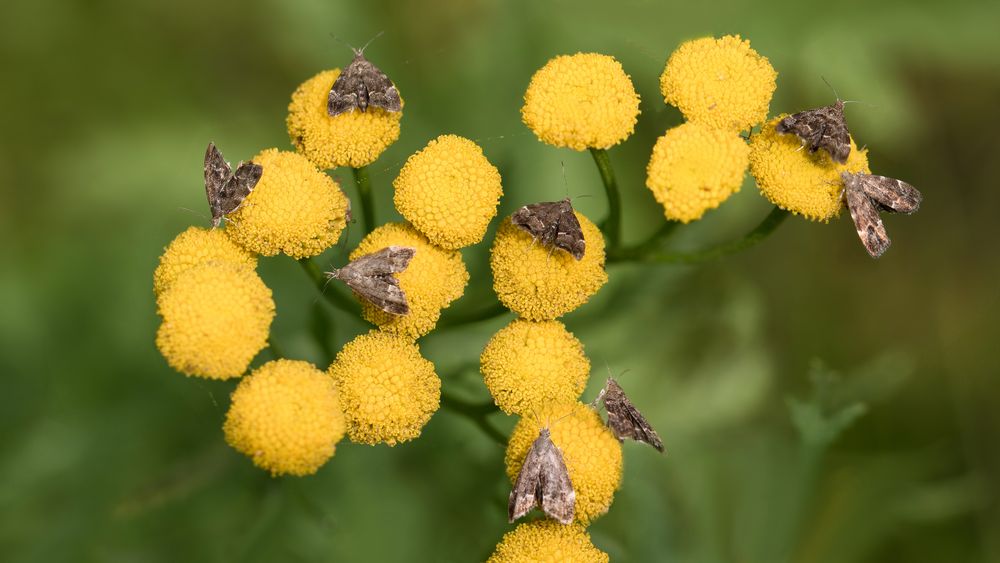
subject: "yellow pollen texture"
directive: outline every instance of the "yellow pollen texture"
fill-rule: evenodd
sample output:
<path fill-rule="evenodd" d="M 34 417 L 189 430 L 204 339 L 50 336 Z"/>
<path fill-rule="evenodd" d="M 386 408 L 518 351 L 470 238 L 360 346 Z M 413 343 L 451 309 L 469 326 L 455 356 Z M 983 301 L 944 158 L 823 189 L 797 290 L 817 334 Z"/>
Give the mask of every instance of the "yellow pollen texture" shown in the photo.
<path fill-rule="evenodd" d="M 776 86 L 776 72 L 767 59 L 751 48 L 749 42 L 737 36 L 725 36 L 719 39 L 708 37 L 685 42 L 671 55 L 660 78 L 660 86 L 666 102 L 676 106 L 688 120 L 700 122 L 710 127 L 737 132 L 748 129 L 766 118 L 770 101 Z"/>
<path fill-rule="evenodd" d="M 740 188 L 747 168 L 749 148 L 743 138 L 736 132 L 708 127 L 698 122 L 688 122 L 667 131 L 655 144 L 647 169 L 647 186 L 652 192 L 657 201 L 663 205 L 665 218 L 686 223 L 701 218 L 706 211 L 716 208 Z"/>
<path fill-rule="evenodd" d="M 583 391 L 590 371 L 590 363 L 585 355 L 581 342 L 558 321 L 534 321 L 516 319 L 492 337 L 481 355 L 481 369 L 486 385 L 498 406 L 506 413 L 524 415 L 536 412 L 550 402 L 565 403 L 575 401 Z"/>
<path fill-rule="evenodd" d="M 176 237 L 166 248 L 154 273 L 154 292 L 158 295 L 168 288 L 181 274 L 192 267 L 214 262 L 226 263 L 246 266 L 255 270 L 257 263 L 257 257 L 233 242 L 222 229 L 206 229 L 192 226 Z"/>
<path fill-rule="evenodd" d="M 782 114 L 768 122 L 750 140 L 750 171 L 763 195 L 778 207 L 812 220 L 825 222 L 838 215 L 843 206 L 842 192 L 844 187 L 840 175 L 843 171 L 870 173 L 866 150 L 859 150 L 852 139 L 850 153 L 846 163 L 840 164 L 833 160 L 824 149 L 811 153 L 801 143 L 798 137 L 792 134 L 778 134 L 775 129 L 776 124 L 787 115 Z"/>
<path fill-rule="evenodd" d="M 158 298 L 158 313 L 163 318 L 156 337 L 156 345 L 171 367 L 184 374 L 215 379 L 227 379 L 242 375 L 255 355 L 266 346 L 271 322 L 276 314 L 271 292 L 256 273 L 248 266 L 220 263 L 210 263 L 193 267 L 182 273 Z"/>
<path fill-rule="evenodd" d="M 354 110 L 332 117 L 327 112 L 328 96 L 333 84 L 340 75 L 340 69 L 332 69 L 320 73 L 300 85 L 292 95 L 286 123 L 290 138 L 297 151 L 321 169 L 330 169 L 342 166 L 361 167 L 372 163 L 399 137 L 402 112 L 388 112 L 382 109 L 369 106 L 365 112 Z"/>
<path fill-rule="evenodd" d="M 266 363 L 242 380 L 232 395 L 224 426 L 225 439 L 233 448 L 250 457 L 255 465 L 275 475 L 291 475 L 300 476 L 314 474 L 334 453 L 336 444 L 345 434 L 345 422 L 336 388 L 331 377 L 307 362 L 280 359 Z"/>
<path fill-rule="evenodd" d="M 566 147 L 581 151 L 590 148 L 606 149 L 623 141 L 632 134 L 639 112 L 639 98 L 630 79 L 618 61 L 610 56 L 594 53 L 579 53 L 554 57 L 534 74 L 524 96 L 524 104 L 521 111 L 523 121 L 542 142 L 559 147 Z"/>
<path fill-rule="evenodd" d="M 431 331 L 435 326 L 442 310 L 463 294 L 469 275 L 459 251 L 442 249 L 433 245 L 411 225 L 403 223 L 388 223 L 377 228 L 364 238 L 350 256 L 352 260 L 393 245 L 416 248 L 415 253 L 406 270 L 395 275 L 409 303 L 410 312 L 406 315 L 392 315 L 362 300 L 362 312 L 365 319 L 377 325 L 383 330 L 415 339 Z"/>
<path fill-rule="evenodd" d="M 353 442 L 374 445 L 382 442 L 391 446 L 417 438 L 424 426 L 439 406 L 441 382 L 434 370 L 433 364 L 422 357 L 416 344 L 404 337 L 378 331 L 372 331 L 356 338 L 341 350 L 329 370 L 339 389 L 346 419 L 348 435 Z"/>
<path fill-rule="evenodd" d="M 505 461 L 509 478 L 515 481 L 530 447 L 544 425 L 550 428 L 552 441 L 561 450 L 576 496 L 575 519 L 586 526 L 596 518 L 606 513 L 620 484 L 622 475 L 622 452 L 621 445 L 594 410 L 588 406 L 577 402 L 559 404 L 551 403 L 538 413 L 538 418 L 527 416 L 519 421 L 512 432 L 506 452 Z"/>
<path fill-rule="evenodd" d="M 513 531 L 506 533 L 486 563 L 609 563 L 609 556 L 594 546 L 585 528 L 579 524 L 564 525 L 551 520 L 538 520 L 519 524 Z"/>
<path fill-rule="evenodd" d="M 497 232 L 491 252 L 491 263 L 494 279 L 494 289 L 502 304 L 522 317 L 531 320 L 548 320 L 557 318 L 585 303 L 606 281 L 604 240 L 599 230 L 589 219 L 577 212 L 586 245 L 584 257 L 579 261 L 563 250 L 546 247 L 539 243 L 527 232 L 513 225 L 509 218 L 504 220 Z"/>
<path fill-rule="evenodd" d="M 497 205 L 502 194 L 501 179 L 498 171 L 484 156 L 481 148 L 470 140 L 454 135 L 442 135 L 409 158 L 394 182 L 395 193 L 394 200 L 397 210 L 435 245 L 448 249 L 457 249 L 481 241 L 490 222 L 496 214 Z"/>

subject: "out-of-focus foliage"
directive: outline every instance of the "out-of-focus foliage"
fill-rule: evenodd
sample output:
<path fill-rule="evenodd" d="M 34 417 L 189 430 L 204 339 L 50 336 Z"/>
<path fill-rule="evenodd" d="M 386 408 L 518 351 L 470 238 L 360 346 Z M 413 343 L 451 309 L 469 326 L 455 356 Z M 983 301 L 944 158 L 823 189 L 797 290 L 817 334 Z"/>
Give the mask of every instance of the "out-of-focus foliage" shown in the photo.
<path fill-rule="evenodd" d="M 521 97 L 533 72 L 554 55 L 594 50 L 618 58 L 642 98 L 636 134 L 610 151 L 624 194 L 626 240 L 637 241 L 660 226 L 662 210 L 642 184 L 654 140 L 681 117 L 661 100 L 658 79 L 668 55 L 681 41 L 703 35 L 742 34 L 779 72 L 771 114 L 831 103 L 824 76 L 844 98 L 864 101 L 847 109 L 855 140 L 867 145 L 873 171 L 906 179 L 924 191 L 925 205 L 915 216 L 886 218 L 894 244 L 878 263 L 864 253 L 846 216 L 824 225 L 791 218 L 765 243 L 740 256 L 698 267 L 609 265 L 610 281 L 589 304 L 564 319 L 599 372 L 631 370 L 620 379 L 666 441 L 668 457 L 625 443 L 624 483 L 610 512 L 590 526 L 593 542 L 617 561 L 1000 562 L 1000 395 L 998 258 L 1000 46 L 997 2 L 691 3 L 501 0 L 339 3 L 310 1 L 221 3 L 40 0 L 8 3 L 0 20 L 0 131 L 0 558 L 6 561 L 465 561 L 485 559 L 506 531 L 503 451 L 463 418 L 443 410 L 434 416 L 419 440 L 393 448 L 340 444 L 335 458 L 314 477 L 274 480 L 224 444 L 221 425 L 233 382 L 192 381 L 170 370 L 153 346 L 156 321 L 150 277 L 163 246 L 190 224 L 209 225 L 201 177 L 203 147 L 212 139 L 236 162 L 272 145 L 290 149 L 284 121 L 290 94 L 308 76 L 351 60 L 330 32 L 356 45 L 386 29 L 365 53 L 394 79 L 407 103 L 400 137 L 371 168 L 380 221 L 393 219 L 390 184 L 407 156 L 444 132 L 475 139 L 504 178 L 501 217 L 530 202 L 582 195 L 573 205 L 596 220 L 605 213 L 600 181 L 589 155 L 540 144 L 520 121 Z M 287 356 L 324 365 L 343 343 L 364 329 L 362 322 L 328 309 L 290 258 L 262 259 L 260 272 L 277 300 L 273 334 Z M 510 315 L 462 330 L 439 329 L 420 343 L 450 392 L 485 400 L 486 388 L 470 365 Z M 767 213 L 769 206 L 748 181 L 740 193 L 671 239 L 676 248 L 694 249 L 740 235 Z M 490 299 L 486 241 L 463 252 L 473 280 L 453 310 L 474 310 Z M 833 429 L 823 425 L 840 418 L 860 403 L 867 413 Z M 842 374 L 814 396 L 810 372 L 825 380 L 834 368 Z M 349 232 L 350 243 L 320 257 L 326 263 L 341 259 L 359 238 Z M 328 336 L 326 349 L 313 344 L 313 332 Z M 494 415 L 506 431 L 515 421 Z"/>

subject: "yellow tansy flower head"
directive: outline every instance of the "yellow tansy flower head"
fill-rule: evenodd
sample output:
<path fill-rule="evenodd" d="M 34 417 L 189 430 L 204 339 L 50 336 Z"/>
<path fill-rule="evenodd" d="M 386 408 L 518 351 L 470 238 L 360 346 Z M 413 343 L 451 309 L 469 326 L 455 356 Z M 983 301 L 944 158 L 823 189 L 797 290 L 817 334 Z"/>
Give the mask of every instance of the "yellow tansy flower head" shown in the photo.
<path fill-rule="evenodd" d="M 442 135 L 409 158 L 394 182 L 395 192 L 394 202 L 397 210 L 435 245 L 448 249 L 456 249 L 481 241 L 489 223 L 495 215 L 497 206 L 502 193 L 501 179 L 497 170 L 484 156 L 481 148 L 470 140 L 454 135 Z"/>
<path fill-rule="evenodd" d="M 379 331 L 372 331 L 354 339 L 341 350 L 329 370 L 339 389 L 347 423 L 347 431 L 351 440 L 357 443 L 372 444 L 385 443 L 391 446 L 419 437 L 422 429 L 439 406 L 440 394 L 440 381 L 431 362 L 422 357 L 416 344 L 403 337 Z"/>
<path fill-rule="evenodd" d="M 410 312 L 406 315 L 392 315 L 362 300 L 362 312 L 365 319 L 377 325 L 383 330 L 416 338 L 425 334 L 434 328 L 442 310 L 463 294 L 469 275 L 459 251 L 442 249 L 433 245 L 411 225 L 403 223 L 389 223 L 379 227 L 367 235 L 350 255 L 351 260 L 377 251 L 392 245 L 411 247 L 417 249 L 406 270 L 396 276 L 409 304 Z"/>
<path fill-rule="evenodd" d="M 166 248 L 154 273 L 154 292 L 158 295 L 166 289 L 184 272 L 192 267 L 213 262 L 219 262 L 246 266 L 252 269 L 256 268 L 257 262 L 256 256 L 236 244 L 220 229 L 209 230 L 197 227 L 190 227 L 174 239 Z"/>
<path fill-rule="evenodd" d="M 541 141 L 552 145 L 580 150 L 591 148 L 608 148 L 621 142 L 632 134 L 639 112 L 639 98 L 630 79 L 618 61 L 610 56 L 593 53 L 578 53 L 553 58 L 534 74 L 524 96 L 524 104 L 521 111 L 523 121 Z"/>
<path fill-rule="evenodd" d="M 706 211 L 717 207 L 740 188 L 748 163 L 749 148 L 743 138 L 736 132 L 708 127 L 700 122 L 688 122 L 667 131 L 655 144 L 647 169 L 647 186 L 664 208 L 665 216 L 669 219 L 686 223 L 701 218 Z"/>
<path fill-rule="evenodd" d="M 276 312 L 271 292 L 250 267 L 223 263 L 210 263 L 202 266 L 195 266 L 182 273 L 158 298 L 158 311 L 163 320 L 157 334 L 156 345 L 171 367 L 185 374 L 216 379 L 237 377 L 244 373 L 253 357 L 267 345 L 269 329 Z"/>
<path fill-rule="evenodd" d="M 775 81 L 777 74 L 767 59 L 752 49 L 749 42 L 737 36 L 726 36 L 719 39 L 708 37 L 685 42 L 670 56 L 660 80 L 661 91 L 667 103 L 677 106 L 688 120 L 702 122 L 707 125 L 736 132 L 750 128 L 766 118 L 770 101 L 776 86 Z"/>
<path fill-rule="evenodd" d="M 522 317 L 532 320 L 544 320 L 553 319 L 573 310 L 587 301 L 606 281 L 604 240 L 599 230 L 588 218 L 576 212 L 587 245 L 584 257 L 578 261 L 568 253 L 558 249 L 553 250 L 536 242 L 529 233 L 513 225 L 508 217 L 498 230 L 491 252 L 491 265 L 494 278 L 494 289 L 501 303 Z"/>
<path fill-rule="evenodd" d="M 263 176 L 238 210 L 229 216 L 230 223 L 226 229 L 235 242 L 259 254 L 270 256 L 282 252 L 294 258 L 312 257 L 319 254 L 336 243 L 346 224 L 349 202 L 335 181 L 320 171 L 301 155 L 269 148 L 252 159 L 263 167 Z"/>
<path fill-rule="evenodd" d="M 232 395 L 224 426 L 225 439 L 232 447 L 250 457 L 255 465 L 269 471 L 274 475 L 293 475 L 300 476 L 314 474 L 334 453 L 335 445 L 345 434 L 345 422 L 338 394 L 332 377 L 305 361 L 277 360 L 263 365 L 241 381 Z"/>
<path fill-rule="evenodd" d="M 343 113 L 335 117 L 329 116 L 327 109 L 328 96 L 333 84 L 340 75 L 340 68 L 322 72 L 301 84 L 293 94 L 288 109 L 286 124 L 292 142 L 296 149 L 320 169 L 329 169 L 341 166 L 361 167 L 373 163 L 388 146 L 399 138 L 402 112 L 388 112 L 380 108 L 369 106 L 365 112 L 355 110 Z"/>
<path fill-rule="evenodd" d="M 486 563 L 562 563 L 566 562 L 581 563 L 609 563 L 609 556 L 591 544 L 590 537 L 584 527 L 578 524 L 563 525 L 551 520 L 538 520 L 520 524 L 512 531 L 506 534 Z"/>
<path fill-rule="evenodd" d="M 838 214 L 843 207 L 842 196 L 843 184 L 840 176 L 843 171 L 870 173 L 866 150 L 859 150 L 851 138 L 851 151 L 846 163 L 840 164 L 832 160 L 826 151 L 820 150 L 810 154 L 795 135 L 780 134 L 775 131 L 776 124 L 785 117 L 784 113 L 767 122 L 758 134 L 753 136 L 750 143 L 750 171 L 762 193 L 767 199 L 781 208 L 817 221 L 827 221 Z"/>
<path fill-rule="evenodd" d="M 537 419 L 534 415 L 522 418 L 514 428 L 507 447 L 505 459 L 507 473 L 511 480 L 515 481 L 532 443 L 538 436 L 540 429 L 547 424 L 550 429 L 552 442 L 561 450 L 576 496 L 575 519 L 585 525 L 608 510 L 622 478 L 622 454 L 621 445 L 594 410 L 583 404 L 575 402 L 561 404 L 551 403 L 539 412 Z"/>
<path fill-rule="evenodd" d="M 532 321 L 516 319 L 492 336 L 481 356 L 481 369 L 485 382 L 497 405 L 506 413 L 525 415 L 538 411 L 548 403 L 567 403 L 577 400 L 585 387 L 591 366 L 579 340 L 558 321 Z"/>

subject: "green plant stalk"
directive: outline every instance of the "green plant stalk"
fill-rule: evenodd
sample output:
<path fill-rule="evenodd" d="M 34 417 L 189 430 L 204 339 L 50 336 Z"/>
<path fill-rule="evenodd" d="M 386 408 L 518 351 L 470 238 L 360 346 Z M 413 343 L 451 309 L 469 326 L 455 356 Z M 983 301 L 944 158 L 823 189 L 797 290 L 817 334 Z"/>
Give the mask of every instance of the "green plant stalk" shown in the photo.
<path fill-rule="evenodd" d="M 608 240 L 609 251 L 613 252 L 619 249 L 621 234 L 621 200 L 610 159 L 605 149 L 590 148 L 590 151 L 599 170 L 608 200 L 608 215 L 602 223 L 601 228 Z"/>
<path fill-rule="evenodd" d="M 644 241 L 635 245 L 618 249 L 615 253 L 609 253 L 608 260 L 612 262 L 616 261 L 627 260 L 631 257 L 636 256 L 641 256 L 656 251 L 663 242 L 669 238 L 681 223 L 677 221 L 668 220 L 663 223 L 660 228 Z"/>
<path fill-rule="evenodd" d="M 305 272 L 309 276 L 320 293 L 332 306 L 355 316 L 360 315 L 360 306 L 357 301 L 344 294 L 336 284 L 328 284 L 327 279 L 317 264 L 310 258 L 303 258 L 297 260 Z"/>
<path fill-rule="evenodd" d="M 356 168 L 352 167 L 352 171 L 355 183 L 359 194 L 361 210 L 364 224 L 362 231 L 363 235 L 370 233 L 375 227 L 373 196 L 372 192 L 371 183 L 366 165 Z M 352 207 L 352 211 L 356 210 Z"/>
<path fill-rule="evenodd" d="M 441 398 L 441 406 L 455 413 L 463 416 L 467 418 L 498 444 L 504 446 L 507 444 L 507 438 L 488 421 L 487 417 L 494 412 L 498 412 L 498 408 L 490 401 L 478 404 L 468 402 L 449 395 L 442 393 Z"/>
<path fill-rule="evenodd" d="M 701 251 L 687 253 L 659 251 L 655 247 L 649 248 L 636 247 L 627 251 L 623 250 L 609 253 L 608 262 L 622 262 L 629 261 L 657 263 L 695 264 L 719 259 L 751 248 L 771 235 L 785 220 L 790 215 L 788 211 L 775 207 L 755 228 L 739 239 L 717 245 Z"/>

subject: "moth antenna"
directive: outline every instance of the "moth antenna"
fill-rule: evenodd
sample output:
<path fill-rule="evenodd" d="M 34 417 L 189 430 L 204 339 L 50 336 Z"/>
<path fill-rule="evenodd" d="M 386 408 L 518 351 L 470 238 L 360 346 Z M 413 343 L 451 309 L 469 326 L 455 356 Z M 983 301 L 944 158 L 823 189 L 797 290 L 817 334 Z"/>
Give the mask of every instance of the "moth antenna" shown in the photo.
<path fill-rule="evenodd" d="M 178 210 L 180 210 L 188 212 L 193 214 L 203 219 L 211 220 L 208 216 L 201 212 L 196 211 L 185 207 L 178 207 Z"/>
<path fill-rule="evenodd" d="M 839 95 L 836 90 L 832 85 L 826 78 L 821 75 L 821 78 L 826 84 L 833 92 L 837 100 L 840 101 Z"/>
<path fill-rule="evenodd" d="M 352 50 L 355 54 L 359 54 L 359 50 L 352 46 L 352 45 L 341 39 L 333 33 L 331 31 L 330 36 L 338 42 Z"/>
<path fill-rule="evenodd" d="M 553 422 L 552 421 L 549 425 L 550 428 L 554 425 L 558 423 L 562 420 L 572 415 L 573 411 L 572 406 L 569 407 L 569 412 L 566 413 L 558 418 Z"/>
<path fill-rule="evenodd" d="M 564 181 L 564 189 L 566 197 L 569 198 L 568 184 L 566 170 L 564 161 L 560 161 L 563 183 Z"/>
<path fill-rule="evenodd" d="M 855 103 L 859 103 L 867 106 L 871 108 L 876 108 L 879 106 L 864 101 L 856 100 L 846 100 L 841 102 L 844 104 Z"/>
<path fill-rule="evenodd" d="M 363 54 L 366 48 L 374 41 L 383 35 L 385 31 L 383 30 L 379 32 L 367 42 L 364 45 L 359 51 L 355 52 L 359 54 Z"/>

